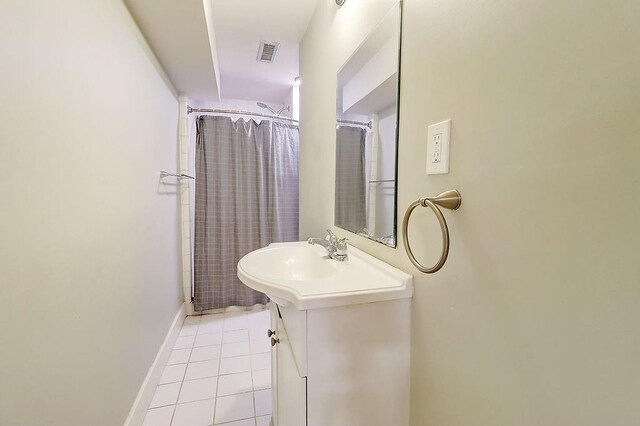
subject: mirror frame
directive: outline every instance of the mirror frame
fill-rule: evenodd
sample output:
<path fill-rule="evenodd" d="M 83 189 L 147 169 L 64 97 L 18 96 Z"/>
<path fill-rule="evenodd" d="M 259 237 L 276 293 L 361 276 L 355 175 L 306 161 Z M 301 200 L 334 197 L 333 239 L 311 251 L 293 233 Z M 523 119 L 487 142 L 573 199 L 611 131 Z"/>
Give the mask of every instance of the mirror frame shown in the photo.
<path fill-rule="evenodd" d="M 378 239 L 363 235 L 341 226 L 335 222 L 335 208 L 334 211 L 334 226 L 364 238 L 378 243 L 386 247 L 395 249 L 398 245 L 398 178 L 399 172 L 398 168 L 399 164 L 399 139 L 401 92 L 402 58 L 402 52 L 404 13 L 403 0 L 397 0 L 393 7 L 388 10 L 387 14 L 391 12 L 395 7 L 399 7 L 400 17 L 398 32 L 399 39 L 398 44 L 398 49 L 396 93 L 396 113 L 395 136 L 395 165 L 394 184 L 394 201 L 393 222 L 394 240 L 393 244 L 388 244 L 384 243 Z M 362 41 L 337 71 L 336 75 L 337 77 L 351 59 L 364 44 L 373 32 L 384 21 L 384 17 Z M 337 94 L 338 88 L 338 78 L 336 78 L 336 88 L 334 92 Z M 335 192 L 334 194 L 334 203 L 335 201 Z M 336 117 L 336 125 L 338 124 Z M 336 147 L 337 145 L 337 137 L 336 139 Z"/>

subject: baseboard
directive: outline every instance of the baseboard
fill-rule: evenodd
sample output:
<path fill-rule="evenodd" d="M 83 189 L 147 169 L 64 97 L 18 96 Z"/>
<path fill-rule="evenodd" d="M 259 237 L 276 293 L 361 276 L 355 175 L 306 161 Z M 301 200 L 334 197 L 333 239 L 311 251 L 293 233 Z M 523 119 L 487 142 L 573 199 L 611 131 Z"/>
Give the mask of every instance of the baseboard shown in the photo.
<path fill-rule="evenodd" d="M 159 351 L 142 384 L 129 414 L 123 426 L 138 426 L 142 425 L 147 409 L 151 402 L 156 388 L 174 345 L 186 316 L 186 303 L 183 303 L 178 311 Z"/>

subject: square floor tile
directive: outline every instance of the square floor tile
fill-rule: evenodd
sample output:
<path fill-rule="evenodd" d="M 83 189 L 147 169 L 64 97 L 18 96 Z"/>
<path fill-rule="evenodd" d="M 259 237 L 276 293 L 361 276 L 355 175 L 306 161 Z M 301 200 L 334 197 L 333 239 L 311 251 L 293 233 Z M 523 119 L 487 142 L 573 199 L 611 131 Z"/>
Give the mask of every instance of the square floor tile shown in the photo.
<path fill-rule="evenodd" d="M 267 415 L 267 416 L 256 417 L 256 426 L 270 426 L 271 424 L 271 415 Z"/>
<path fill-rule="evenodd" d="M 265 353 L 255 354 L 251 355 L 251 366 L 252 370 L 260 370 L 271 369 L 271 352 Z"/>
<path fill-rule="evenodd" d="M 257 312 L 252 312 L 247 315 L 247 321 L 249 325 L 249 330 L 264 330 L 266 333 L 266 329 L 271 325 L 271 317 L 268 311 L 261 311 Z"/>
<path fill-rule="evenodd" d="M 253 378 L 253 382 L 254 390 L 266 389 L 271 387 L 271 370 L 261 370 L 252 372 Z"/>
<path fill-rule="evenodd" d="M 211 346 L 200 347 L 194 348 L 191 352 L 190 361 L 193 362 L 209 360 L 218 359 L 220 358 L 221 349 L 221 345 L 213 345 Z"/>
<path fill-rule="evenodd" d="M 218 377 L 218 396 L 222 396 L 252 391 L 252 377 L 250 371 L 245 373 L 239 373 L 221 376 Z"/>
<path fill-rule="evenodd" d="M 220 312 L 214 313 L 209 313 L 201 316 L 201 322 L 205 322 L 206 321 L 208 322 L 220 319 L 221 321 L 224 317 L 224 313 L 221 309 Z"/>
<path fill-rule="evenodd" d="M 188 362 L 191 351 L 191 349 L 174 349 L 171 353 L 169 358 L 167 362 L 167 365 L 183 364 Z"/>
<path fill-rule="evenodd" d="M 240 356 L 238 357 L 224 358 L 220 360 L 220 364 L 219 373 L 221 375 L 237 373 L 243 372 L 247 372 L 251 370 L 251 364 L 249 356 Z"/>
<path fill-rule="evenodd" d="M 198 324 L 193 324 L 195 325 L 183 325 L 180 331 L 179 336 L 191 336 L 196 334 L 198 329 Z"/>
<path fill-rule="evenodd" d="M 222 344 L 221 357 L 225 358 L 238 356 L 249 355 L 250 351 L 250 346 L 249 342 L 240 342 L 236 343 Z"/>
<path fill-rule="evenodd" d="M 219 360 L 207 360 L 209 361 L 190 362 L 187 367 L 184 379 L 186 380 L 190 380 L 208 377 L 217 376 L 218 372 Z"/>
<path fill-rule="evenodd" d="M 190 402 L 207 399 L 211 399 L 216 397 L 217 379 L 216 377 L 210 377 L 201 379 L 189 380 L 183 381 L 178 400 L 178 403 Z"/>
<path fill-rule="evenodd" d="M 270 326 L 271 325 L 267 324 L 262 327 L 258 328 L 249 328 L 249 339 L 252 340 L 260 340 L 266 338 L 268 338 L 267 333 L 268 330 L 270 330 Z"/>
<path fill-rule="evenodd" d="M 223 343 L 233 343 L 249 341 L 249 335 L 248 330 L 237 330 L 225 331 L 223 334 Z"/>
<path fill-rule="evenodd" d="M 271 351 L 270 341 L 265 335 L 265 338 L 253 341 L 250 341 L 250 350 L 252 354 L 262 353 L 266 353 Z"/>
<path fill-rule="evenodd" d="M 222 343 L 222 333 L 208 333 L 206 334 L 198 334 L 195 339 L 194 347 L 201 347 L 205 346 L 218 345 Z"/>
<path fill-rule="evenodd" d="M 224 331 L 243 329 L 247 329 L 248 325 L 247 314 L 243 312 L 242 313 L 236 312 L 232 312 L 234 313 L 229 313 L 225 314 L 224 321 Z"/>
<path fill-rule="evenodd" d="M 221 426 L 255 426 L 255 419 L 253 418 L 248 418 L 250 419 L 246 419 L 232 422 L 229 423 L 219 424 Z"/>
<path fill-rule="evenodd" d="M 256 416 L 268 415 L 272 413 L 272 393 L 271 389 L 267 389 L 254 392 L 255 408 Z"/>
<path fill-rule="evenodd" d="M 142 426 L 170 426 L 175 406 L 171 405 L 171 406 L 162 407 L 148 410 L 145 416 L 144 421 Z"/>
<path fill-rule="evenodd" d="M 197 315 L 195 316 L 187 316 L 184 321 L 182 326 L 197 325 L 201 322 L 201 316 Z"/>
<path fill-rule="evenodd" d="M 258 309 L 251 311 L 247 312 L 247 318 L 249 318 L 249 322 L 254 321 L 269 321 L 269 308 L 266 308 L 262 309 Z"/>
<path fill-rule="evenodd" d="M 181 336 L 183 337 L 178 337 L 174 345 L 173 349 L 190 349 L 193 345 L 195 338 L 195 336 Z"/>
<path fill-rule="evenodd" d="M 254 418 L 254 411 L 253 392 L 238 394 L 228 396 L 218 397 L 216 401 L 215 424 L 222 423 L 251 418 Z"/>
<path fill-rule="evenodd" d="M 176 404 L 181 385 L 181 382 L 175 383 L 160 385 L 156 388 L 153 398 L 150 404 L 149 408 L 156 408 L 164 406 L 172 405 Z"/>
<path fill-rule="evenodd" d="M 207 315 L 203 317 L 203 318 L 199 326 L 198 333 L 201 334 L 206 333 L 223 332 L 223 323 L 224 319 L 223 315 Z"/>
<path fill-rule="evenodd" d="M 212 399 L 186 403 L 177 405 L 173 418 L 172 426 L 208 426 L 213 423 L 214 405 L 214 400 Z"/>
<path fill-rule="evenodd" d="M 166 366 L 162 374 L 160 379 L 159 384 L 165 384 L 177 382 L 181 382 L 183 380 L 185 371 L 188 364 L 179 364 L 177 365 Z"/>
<path fill-rule="evenodd" d="M 219 313 L 202 315 L 200 322 L 203 323 L 207 322 L 207 323 L 211 322 L 222 321 L 224 318 L 224 312 L 217 312 Z"/>

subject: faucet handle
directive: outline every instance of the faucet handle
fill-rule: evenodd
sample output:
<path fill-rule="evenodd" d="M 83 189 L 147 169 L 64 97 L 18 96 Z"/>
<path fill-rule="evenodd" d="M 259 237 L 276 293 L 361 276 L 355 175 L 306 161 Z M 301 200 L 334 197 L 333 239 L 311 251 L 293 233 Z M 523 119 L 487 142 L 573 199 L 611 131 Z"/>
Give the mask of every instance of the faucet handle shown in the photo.
<path fill-rule="evenodd" d="M 329 241 L 331 244 L 335 246 L 337 241 L 338 240 L 336 235 L 329 229 L 327 229 L 327 235 L 325 239 Z"/>
<path fill-rule="evenodd" d="M 344 238 L 338 239 L 336 245 L 336 254 L 342 256 L 346 256 L 347 252 L 347 248 L 348 246 L 347 244 L 348 238 Z"/>

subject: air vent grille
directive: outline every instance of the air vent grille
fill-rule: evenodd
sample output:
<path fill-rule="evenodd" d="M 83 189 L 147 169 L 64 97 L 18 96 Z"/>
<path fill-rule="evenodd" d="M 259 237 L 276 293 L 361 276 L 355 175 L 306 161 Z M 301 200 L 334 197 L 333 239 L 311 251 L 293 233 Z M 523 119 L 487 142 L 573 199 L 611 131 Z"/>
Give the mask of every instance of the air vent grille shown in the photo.
<path fill-rule="evenodd" d="M 271 42 L 261 41 L 258 52 L 257 59 L 258 61 L 271 63 L 274 59 L 280 45 L 280 43 L 275 42 Z"/>

